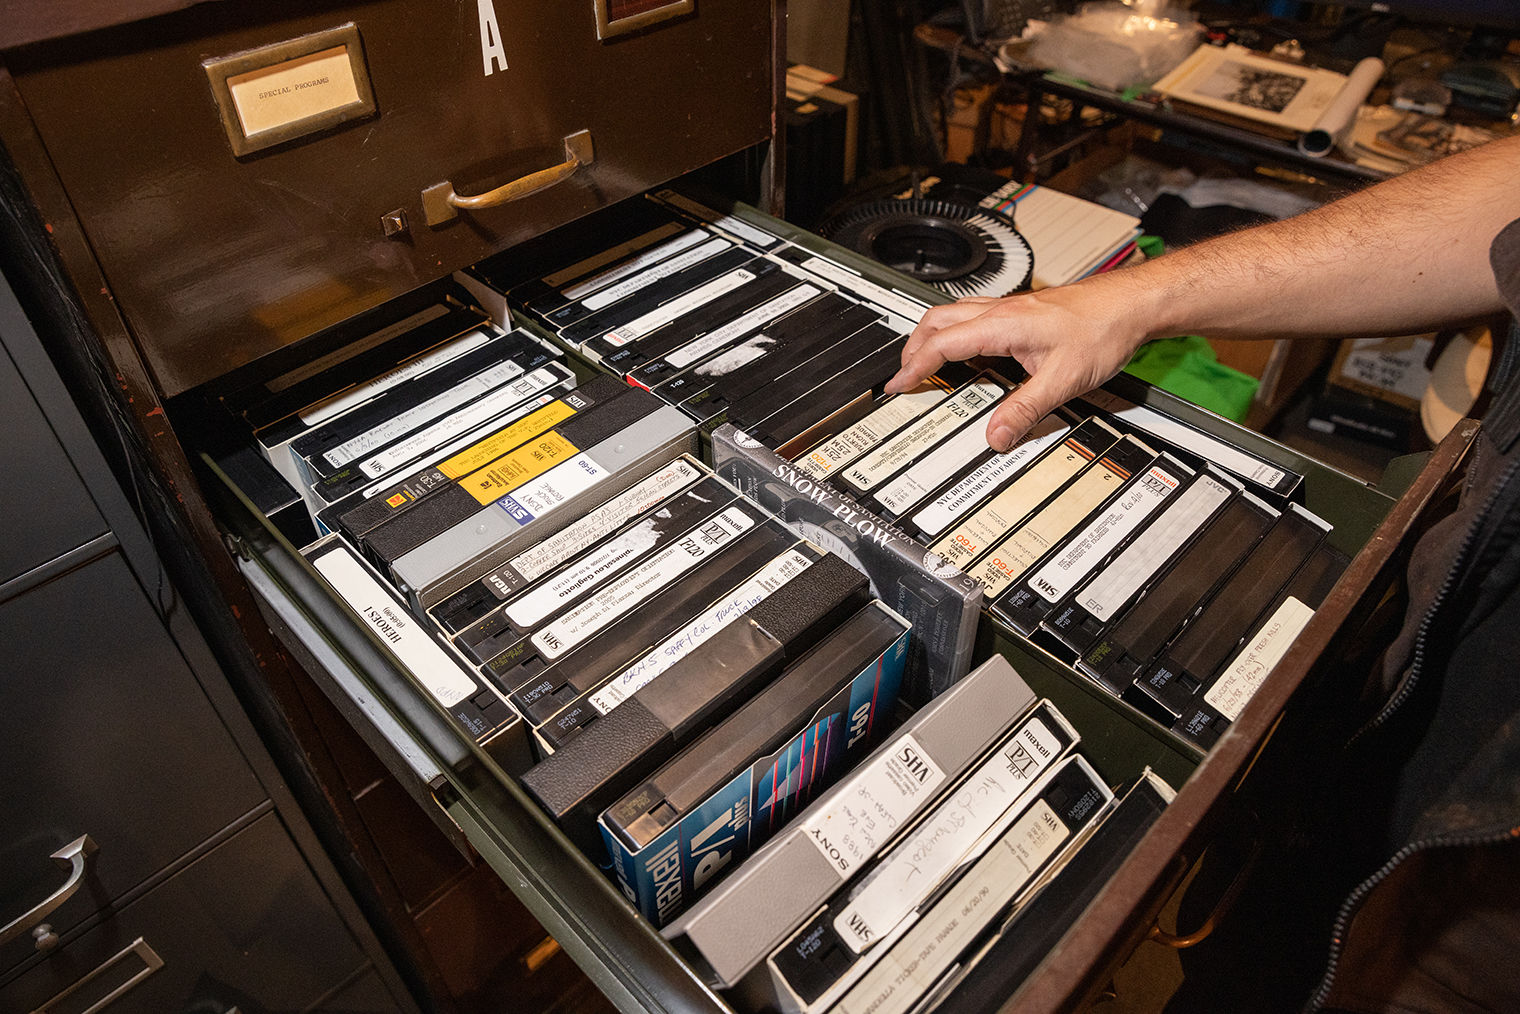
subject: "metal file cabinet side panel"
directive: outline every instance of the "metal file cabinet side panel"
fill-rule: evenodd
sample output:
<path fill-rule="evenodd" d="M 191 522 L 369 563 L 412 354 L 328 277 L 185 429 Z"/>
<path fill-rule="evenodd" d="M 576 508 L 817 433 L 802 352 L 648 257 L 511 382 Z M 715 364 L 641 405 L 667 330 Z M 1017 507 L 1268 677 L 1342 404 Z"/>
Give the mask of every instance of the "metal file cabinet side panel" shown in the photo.
<path fill-rule="evenodd" d="M 767 140 L 772 94 L 770 3 L 712 0 L 632 34 L 597 39 L 596 5 L 502 0 L 377 0 L 319 6 L 291 2 L 250 5 L 209 4 L 7 53 L 5 60 L 118 302 L 164 395 L 173 396 L 564 222 Z M 279 45 L 342 29 L 345 49 L 361 53 L 355 88 L 372 92 L 374 112 L 238 155 L 215 98 L 216 60 L 253 52 L 255 68 L 280 65 Z M 477 196 L 566 161 L 565 137 L 590 134 L 591 157 L 558 183 L 495 208 L 463 209 L 452 219 L 430 226 L 422 192 L 447 182 L 462 196 Z"/>

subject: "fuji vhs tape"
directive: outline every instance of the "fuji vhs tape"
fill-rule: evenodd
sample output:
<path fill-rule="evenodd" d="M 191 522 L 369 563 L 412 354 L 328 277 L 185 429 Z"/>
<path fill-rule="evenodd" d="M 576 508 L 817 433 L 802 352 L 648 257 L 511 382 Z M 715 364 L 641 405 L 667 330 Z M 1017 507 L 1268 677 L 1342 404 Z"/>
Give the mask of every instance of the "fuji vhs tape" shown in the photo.
<path fill-rule="evenodd" d="M 885 726 L 895 703 L 906 656 L 907 624 L 879 603 L 872 603 L 840 625 L 730 716 L 701 737 L 602 813 L 599 826 L 624 893 L 655 926 L 663 925 L 723 873 L 737 866 L 818 792 L 826 788 L 854 756 L 874 745 L 870 730 Z"/>
<path fill-rule="evenodd" d="M 687 744 L 738 707 L 755 688 L 761 686 L 864 606 L 869 599 L 861 576 L 835 557 L 826 557 L 811 569 L 811 578 L 788 582 L 715 630 L 697 650 L 684 652 L 662 673 L 596 721 L 587 724 L 524 775 L 523 784 L 572 837 L 593 855 L 602 845 L 596 822 L 602 812 Z"/>
<path fill-rule="evenodd" d="M 881 443 L 887 436 L 912 422 L 950 396 L 953 389 L 932 377 L 913 391 L 887 398 L 869 413 L 845 429 L 823 440 L 793 460 L 801 468 L 816 479 L 823 479 Z"/>
<path fill-rule="evenodd" d="M 888 845 L 896 832 L 929 807 L 939 790 L 996 743 L 1035 700 L 1034 694 L 1003 657 L 996 655 L 906 720 L 899 730 L 824 795 L 818 798 L 784 830 L 662 931 L 708 983 L 721 989 L 736 986 L 791 932 Z M 842 833 L 852 824 L 857 828 L 853 835 Z"/>

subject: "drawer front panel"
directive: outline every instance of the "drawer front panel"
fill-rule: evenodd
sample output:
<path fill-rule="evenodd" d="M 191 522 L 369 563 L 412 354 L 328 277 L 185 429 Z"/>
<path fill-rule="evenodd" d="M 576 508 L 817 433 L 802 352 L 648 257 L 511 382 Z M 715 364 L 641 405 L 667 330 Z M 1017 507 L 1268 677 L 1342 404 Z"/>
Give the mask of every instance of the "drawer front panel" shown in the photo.
<path fill-rule="evenodd" d="M 45 919 L 59 934 L 185 854 L 263 802 L 264 793 L 119 555 L 112 554 L 46 583 L 0 606 L 0 770 L 7 774 L 0 782 L 0 922 L 8 923 L 34 908 L 66 882 L 67 874 L 49 855 L 86 833 L 98 846 L 75 895 Z M 29 934 L 0 946 L 0 971 L 33 954 Z"/>
<path fill-rule="evenodd" d="M 705 0 L 693 11 L 633 32 L 598 40 L 596 4 L 484 0 L 387 0 L 352 4 L 205 5 L 164 17 L 10 54 L 7 61 L 114 291 L 167 395 L 175 394 L 545 230 L 762 140 L 770 133 L 769 5 L 739 0 Z M 235 154 L 204 64 L 352 24 L 376 111 L 242 155 Z M 437 227 L 426 224 L 421 192 L 443 182 L 472 197 L 565 161 L 565 137 L 588 130 L 595 159 L 556 184 L 500 207 L 468 211 Z M 388 236 L 383 220 L 399 210 L 408 230 Z"/>
<path fill-rule="evenodd" d="M 0 992 L 0 1010 L 15 1011 L 47 1010 L 52 1014 L 82 1014 L 96 1004 L 101 1014 L 162 1014 L 173 1011 L 297 1011 L 305 1009 L 360 970 L 366 962 L 273 813 L 266 816 L 98 926 L 41 959 Z M 364 990 L 365 1006 L 341 1009 L 391 1011 L 397 1008 L 383 990 Z"/>
<path fill-rule="evenodd" d="M 0 434 L 0 474 L 9 477 L 7 495 L 0 510 L 0 584 L 38 566 L 104 533 L 108 527 L 9 356 L 0 348 Z M 0 327 L 8 322 L 0 316 Z"/>

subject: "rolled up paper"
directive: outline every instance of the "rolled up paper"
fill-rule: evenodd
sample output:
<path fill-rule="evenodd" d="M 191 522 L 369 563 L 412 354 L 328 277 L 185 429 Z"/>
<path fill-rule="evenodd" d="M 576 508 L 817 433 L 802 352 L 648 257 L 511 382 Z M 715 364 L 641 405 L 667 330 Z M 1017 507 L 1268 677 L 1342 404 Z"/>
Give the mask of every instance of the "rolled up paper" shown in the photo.
<path fill-rule="evenodd" d="M 1297 145 L 1299 152 L 1312 157 L 1323 157 L 1329 154 L 1342 139 L 1353 121 L 1358 110 L 1381 78 L 1385 69 L 1383 61 L 1373 56 L 1360 61 L 1348 76 L 1341 90 L 1321 114 L 1311 129 L 1300 136 Z"/>

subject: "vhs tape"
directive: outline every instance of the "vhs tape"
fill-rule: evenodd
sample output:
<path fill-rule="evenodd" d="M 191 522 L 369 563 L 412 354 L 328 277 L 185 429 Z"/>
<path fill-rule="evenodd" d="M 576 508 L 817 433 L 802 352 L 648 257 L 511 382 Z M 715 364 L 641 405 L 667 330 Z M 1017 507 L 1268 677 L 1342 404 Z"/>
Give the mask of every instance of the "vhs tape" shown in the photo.
<path fill-rule="evenodd" d="M 428 609 L 431 616 L 448 634 L 458 633 L 534 582 L 583 553 L 667 500 L 677 495 L 709 473 L 696 460 L 678 457 L 563 527 L 549 534 L 479 577 L 472 577 L 458 590 L 443 597 Z"/>
<path fill-rule="evenodd" d="M 1067 536 L 1093 513 L 1121 494 L 1133 477 L 1147 468 L 1156 458 L 1156 452 L 1131 436 L 1125 436 L 1080 472 L 1057 494 L 983 554 L 969 569 L 969 573 L 984 584 L 984 597 L 992 602 L 1008 591 L 1045 556 L 1062 544 Z"/>
<path fill-rule="evenodd" d="M 1147 767 L 1130 787 L 1121 793 L 1116 803 L 1093 832 L 1049 877 L 1037 894 L 997 927 L 997 932 L 957 964 L 926 993 L 921 1009 L 936 1009 L 964 1014 L 992 1014 L 1003 1009 L 1026 979 L 1059 942 L 1140 841 L 1175 796 L 1175 790 Z"/>
<path fill-rule="evenodd" d="M 552 402 L 558 390 L 573 388 L 578 378 L 568 367 L 554 361 L 499 387 L 428 426 L 357 461 L 345 465 L 313 484 L 310 493 L 318 514 L 356 492 L 377 491 L 380 481 L 402 470 L 425 467 L 457 452 L 479 437 Z"/>
<path fill-rule="evenodd" d="M 1101 566 L 1061 603 L 1057 604 L 1040 626 L 1080 655 L 1092 646 L 1105 629 L 1150 582 L 1166 563 L 1185 548 L 1241 490 L 1240 484 L 1222 474 L 1205 470 L 1154 517 L 1112 561 Z"/>
<path fill-rule="evenodd" d="M 1067 438 L 1071 428 L 1057 416 L 1051 415 L 1039 421 L 1022 440 L 1008 451 L 991 457 L 931 496 L 925 504 L 897 522 L 924 544 L 932 543 L 950 527 L 995 493 L 1049 449 Z"/>
<path fill-rule="evenodd" d="M 699 648 L 674 659 L 669 668 L 595 722 L 588 723 L 523 776 L 523 785 L 585 851 L 594 855 L 602 846 L 596 822 L 601 813 L 698 735 L 733 711 L 740 702 L 869 601 L 863 577 L 835 557 L 826 557 L 817 565 L 758 601 L 741 616 L 721 625 Z"/>
<path fill-rule="evenodd" d="M 1142 705 L 1142 709 L 1169 724 L 1181 715 L 1203 683 L 1237 647 L 1243 635 L 1313 553 L 1331 527 L 1296 504 L 1289 505 L 1231 575 L 1213 593 L 1183 629 L 1133 683 L 1155 706 Z"/>
<path fill-rule="evenodd" d="M 962 781 L 944 792 L 936 806 L 860 878 L 805 923 L 767 958 L 767 970 L 782 1011 L 824 1010 L 858 980 L 872 964 L 912 924 L 919 909 L 1002 836 L 1020 814 L 1043 776 L 1054 768 L 1078 742 L 1078 734 L 1049 701 L 1044 701 Z"/>
<path fill-rule="evenodd" d="M 615 303 L 633 297 L 663 280 L 695 266 L 721 253 L 735 251 L 732 242 L 704 228 L 695 228 L 681 233 L 564 290 L 563 295 L 568 297 L 552 308 L 535 299 L 527 305 L 551 327 L 558 329 L 583 319 Z"/>
<path fill-rule="evenodd" d="M 266 394 L 242 411 L 261 452 L 294 487 L 302 480 L 289 444 L 315 428 L 402 383 L 445 364 L 487 343 L 498 331 L 478 309 L 435 304 L 353 343 L 362 351 L 352 354 L 346 346 L 341 355 L 324 357 L 302 369 L 281 375 L 265 384 Z"/>
<path fill-rule="evenodd" d="M 458 633 L 453 640 L 462 653 L 481 665 L 512 649 L 514 645 L 577 604 L 635 564 L 650 573 L 670 572 L 673 583 L 683 571 L 735 540 L 753 521 L 734 505 L 738 495 L 713 476 L 673 498 L 657 510 L 570 563 L 553 572 Z"/>
<path fill-rule="evenodd" d="M 803 536 L 847 558 L 870 577 L 874 595 L 912 623 L 914 632 L 904 696 L 916 705 L 947 689 L 969 669 L 982 598 L 980 585 L 890 525 L 814 479 L 729 423 L 713 433 L 713 455 L 717 472 L 746 495 L 797 529 Z"/>
<path fill-rule="evenodd" d="M 484 510 L 401 557 L 390 567 L 392 574 L 422 611 L 510 558 L 529 543 L 554 532 L 642 480 L 675 456 L 695 453 L 697 438 L 690 419 L 665 405 L 584 452 L 564 461 Z"/>
<path fill-rule="evenodd" d="M 1074 853 L 1113 806 L 1114 794 L 1081 754 L 1068 757 L 1032 790 L 1032 799 L 1008 830 L 963 874 L 944 889 L 844 995 L 830 1009 L 841 1014 L 906 1014 L 926 992 L 997 924 L 1031 897 L 1045 875 Z"/>
<path fill-rule="evenodd" d="M 560 327 L 559 338 L 586 352 L 592 339 L 609 338 L 627 342 L 645 334 L 700 302 L 714 297 L 749 280 L 748 273 L 736 271 L 755 256 L 752 251 L 734 246 L 726 239 L 714 238 L 644 273 L 658 278 L 645 284 L 642 275 L 610 287 L 606 295 L 618 295 L 625 289 L 632 289 L 628 294 L 572 322 L 563 323 L 566 311 L 557 311 L 549 318 Z M 593 306 L 604 293 L 597 293 L 579 305 Z"/>
<path fill-rule="evenodd" d="M 1202 687 L 1172 725 L 1173 733 L 1205 750 L 1212 747 L 1278 663 L 1321 604 L 1349 562 L 1347 556 L 1323 541 L 1286 587 L 1279 598 L 1241 642 L 1237 651 Z"/>
<path fill-rule="evenodd" d="M 579 413 L 619 397 L 626 389 L 613 378 L 600 376 L 574 390 L 561 394 L 523 414 L 514 413 L 483 435 L 470 439 L 464 446 L 450 451 L 442 460 L 418 468 L 380 488 L 351 495 L 328 508 L 319 516 L 328 525 L 344 532 L 355 543 L 362 544 L 364 537 L 429 497 L 453 485 L 502 456 Z"/>
<path fill-rule="evenodd" d="M 1098 419 L 1090 419 L 1075 427 L 1060 444 L 1049 448 L 1036 460 L 1018 471 L 978 507 L 940 535 L 931 545 L 932 549 L 957 567 L 968 564 L 1022 521 L 1119 440 L 1120 434 Z"/>
<path fill-rule="evenodd" d="M 696 199 L 673 189 L 665 188 L 647 195 L 650 199 L 663 203 L 759 249 L 769 249 L 781 241 L 779 237 L 754 224 L 716 210 Z"/>
<path fill-rule="evenodd" d="M 895 833 L 928 807 L 938 791 L 998 741 L 1035 700 L 1034 694 L 1003 657 L 996 655 L 909 717 L 892 737 L 804 811 L 792 823 L 661 932 L 711 986 L 730 989 L 756 968 L 782 940 L 889 844 Z M 854 836 L 839 833 L 853 822 L 860 822 Z M 861 823 L 867 811 L 873 819 Z"/>
<path fill-rule="evenodd" d="M 657 555 L 543 627 L 519 646 L 491 658 L 482 671 L 501 686 L 522 714 L 540 724 L 596 686 L 617 667 L 642 654 L 800 540 L 753 505 L 739 502 L 728 508 L 718 530 L 693 555 L 678 546 Z"/>
<path fill-rule="evenodd" d="M 874 746 L 873 729 L 886 726 L 897 697 L 910 634 L 907 623 L 875 601 L 845 621 L 721 723 L 707 732 L 601 814 L 600 829 L 624 893 L 653 925 L 661 926 L 764 842 L 817 793 L 827 787 L 854 756 Z"/>
<path fill-rule="evenodd" d="M 984 373 L 955 392 L 947 399 L 833 475 L 830 480 L 835 486 L 858 500 L 864 501 L 876 488 L 929 453 L 932 448 L 994 407 L 1011 390 L 1008 382 L 992 373 Z"/>
<path fill-rule="evenodd" d="M 1139 598 L 1116 618 L 1076 663 L 1079 670 L 1119 696 L 1131 691 L 1134 679 L 1218 586 L 1227 579 L 1274 522 L 1279 512 L 1247 492 L 1229 501 L 1202 533 L 1170 561 L 1151 585 L 1140 592 Z"/>
<path fill-rule="evenodd" d="M 759 419 L 755 425 L 758 434 L 779 449 L 788 447 L 795 441 L 800 444 L 810 442 L 825 432 L 852 421 L 870 409 L 886 383 L 900 368 L 902 350 L 906 344 L 906 334 L 882 325 L 874 325 L 866 331 L 880 329 L 882 336 L 895 335 L 887 343 L 776 411 Z"/>
<path fill-rule="evenodd" d="M 872 323 L 803 361 L 768 384 L 739 399 L 729 402 L 724 417 L 740 426 L 760 424 L 779 415 L 790 417 L 791 413 L 805 406 L 837 405 L 856 397 L 874 386 L 869 382 L 852 381 L 831 400 L 820 400 L 819 389 L 836 378 L 849 374 L 859 364 L 868 360 L 886 362 L 881 357 L 899 356 L 904 340 L 897 331 L 881 323 Z M 884 366 L 878 365 L 868 371 L 868 376 L 875 377 Z"/>
<path fill-rule="evenodd" d="M 864 576 L 835 556 L 825 555 L 819 560 L 817 547 L 801 545 L 779 555 L 680 629 L 553 716 L 534 727 L 534 734 L 551 749 L 558 749 L 569 738 L 579 733 L 586 723 L 607 715 L 682 659 L 695 654 L 715 658 L 703 645 L 737 618 L 775 594 L 786 592 L 786 598 L 817 598 L 809 613 L 822 605 L 842 603 L 865 590 Z"/>
<path fill-rule="evenodd" d="M 628 382 L 652 390 L 673 403 L 683 400 L 687 383 L 697 378 L 687 378 L 687 372 L 695 369 L 699 377 L 710 378 L 731 372 L 762 357 L 775 346 L 775 341 L 760 330 L 818 300 L 826 291 L 816 284 L 800 281 L 787 273 L 791 285 L 741 315 L 713 325 L 709 331 L 653 358 L 643 350 L 646 360 L 626 374 Z M 667 391 L 658 389 L 667 382 L 673 386 Z"/>
<path fill-rule="evenodd" d="M 495 756 L 515 756 L 521 752 L 522 723 L 501 695 L 470 673 L 462 661 L 451 655 L 372 569 L 337 536 L 328 536 L 301 552 L 360 623 L 374 634 L 378 641 L 415 680 L 418 686 L 434 699 L 465 735 Z"/>
<path fill-rule="evenodd" d="M 1016 587 L 993 604 L 993 612 L 1027 637 L 1033 635 L 1051 610 L 1085 579 L 1125 546 L 1131 536 L 1197 474 L 1165 452 L 1154 463 L 1138 474 L 1125 490 L 1100 511 Z"/>
<path fill-rule="evenodd" d="M 826 479 L 836 470 L 851 462 L 883 441 L 890 434 L 902 428 L 942 402 L 951 395 L 952 388 L 934 376 L 912 391 L 887 398 L 869 413 L 843 430 L 826 438 L 794 459 L 794 463 L 816 479 Z"/>

